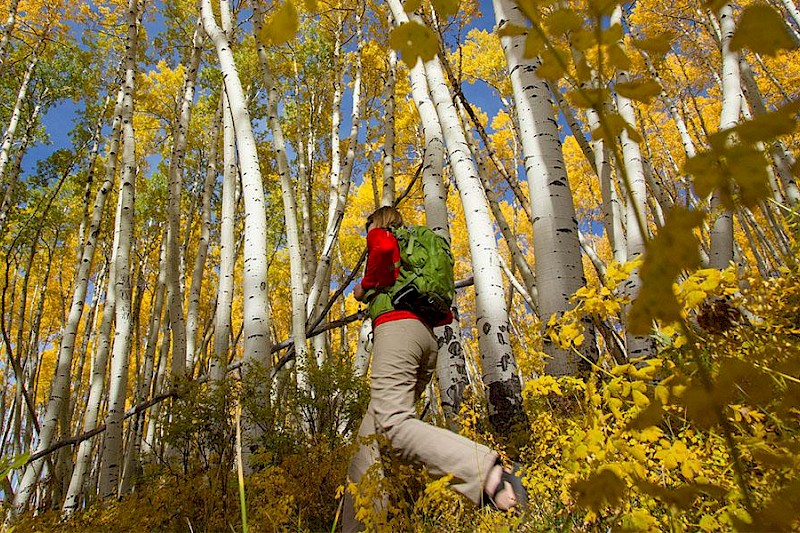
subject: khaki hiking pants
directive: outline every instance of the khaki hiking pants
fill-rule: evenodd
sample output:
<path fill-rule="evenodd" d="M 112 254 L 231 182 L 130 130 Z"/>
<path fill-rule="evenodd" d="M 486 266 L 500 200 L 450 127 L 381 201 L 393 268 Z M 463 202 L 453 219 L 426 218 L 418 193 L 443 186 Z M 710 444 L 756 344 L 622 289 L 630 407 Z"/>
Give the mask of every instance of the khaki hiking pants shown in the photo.
<path fill-rule="evenodd" d="M 358 432 L 359 438 L 379 433 L 385 435 L 403 460 L 424 464 L 430 474 L 436 477 L 453 474 L 451 487 L 476 503 L 480 503 L 485 479 L 498 457 L 491 449 L 448 430 L 424 423 L 416 417 L 415 404 L 427 385 L 436 366 L 438 348 L 436 339 L 432 331 L 419 320 L 405 319 L 383 323 L 375 328 L 371 381 L 371 397 L 367 412 Z M 362 443 L 349 465 L 348 472 L 349 481 L 357 483 L 371 465 L 379 460 L 379 451 L 376 442 L 366 445 Z M 355 519 L 353 498 L 346 493 L 343 508 L 342 525 L 345 532 L 362 530 L 364 526 Z M 374 502 L 378 508 L 383 502 Z"/>

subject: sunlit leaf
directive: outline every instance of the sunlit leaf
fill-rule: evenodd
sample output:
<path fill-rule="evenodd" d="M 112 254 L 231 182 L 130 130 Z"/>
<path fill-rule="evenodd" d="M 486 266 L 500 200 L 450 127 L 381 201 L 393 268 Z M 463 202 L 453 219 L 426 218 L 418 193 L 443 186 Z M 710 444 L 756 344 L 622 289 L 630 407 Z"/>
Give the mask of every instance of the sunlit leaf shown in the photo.
<path fill-rule="evenodd" d="M 617 69 L 620 70 L 625 71 L 629 69 L 631 64 L 629 58 L 623 48 L 616 43 L 606 46 L 606 53 L 609 63 Z"/>
<path fill-rule="evenodd" d="M 545 24 L 552 35 L 556 36 L 560 36 L 578 29 L 582 27 L 584 22 L 581 16 L 573 10 L 562 8 L 554 11 L 547 17 Z"/>
<path fill-rule="evenodd" d="M 258 36 L 262 43 L 266 46 L 283 44 L 293 39 L 297 32 L 299 25 L 299 18 L 295 7 L 291 0 L 286 0 L 263 26 Z"/>
<path fill-rule="evenodd" d="M 795 101 L 774 111 L 758 116 L 743 122 L 736 126 L 734 130 L 743 143 L 755 143 L 761 141 L 767 141 L 783 135 L 788 135 L 794 133 L 797 128 L 797 113 L 800 109 L 800 101 Z"/>
<path fill-rule="evenodd" d="M 647 242 L 645 254 L 640 273 L 642 286 L 639 293 L 632 305 L 629 317 L 629 330 L 635 334 L 648 334 L 653 320 L 661 320 L 665 323 L 676 321 L 680 318 L 680 307 L 672 287 L 675 279 L 682 271 L 695 268 L 700 264 L 699 242 L 694 230 L 702 223 L 704 216 L 703 212 L 677 208 L 668 213 L 664 225 L 653 238 Z"/>
<path fill-rule="evenodd" d="M 603 509 L 607 505 L 613 506 L 619 502 L 624 495 L 626 488 L 624 481 L 620 479 L 618 475 L 610 469 L 606 468 L 594 474 L 590 475 L 587 479 L 575 482 L 571 488 L 578 504 L 582 507 L 598 511 Z"/>
<path fill-rule="evenodd" d="M 545 50 L 540 55 L 542 60 L 541 65 L 537 68 L 536 72 L 539 77 L 550 80 L 557 80 L 564 76 L 565 72 L 561 63 L 553 52 L 549 50 Z"/>
<path fill-rule="evenodd" d="M 783 17 L 771 6 L 764 4 L 757 3 L 747 6 L 743 11 L 730 42 L 730 49 L 735 50 L 746 48 L 755 53 L 767 55 L 775 55 L 779 49 L 796 49 L 797 45 L 790 34 Z"/>
<path fill-rule="evenodd" d="M 610 92 L 606 89 L 583 89 L 579 90 L 574 90 L 570 91 L 565 94 L 566 99 L 573 105 L 580 108 L 598 108 L 606 101 L 610 100 Z M 593 133 L 594 138 L 598 138 L 594 133 Z"/>
<path fill-rule="evenodd" d="M 617 23 L 610 26 L 602 30 L 600 39 L 600 44 L 611 45 L 618 45 L 622 39 L 624 34 L 623 29 L 621 25 Z"/>
<path fill-rule="evenodd" d="M 445 20 L 449 17 L 458 13 L 460 0 L 431 0 L 431 3 L 439 18 Z"/>
<path fill-rule="evenodd" d="M 578 29 L 570 35 L 570 43 L 578 50 L 586 50 L 596 45 L 596 41 L 593 33 L 585 29 Z"/>
<path fill-rule="evenodd" d="M 416 22 L 413 21 L 402 24 L 390 32 L 390 46 L 401 53 L 403 61 L 411 67 L 420 59 L 427 61 L 432 59 L 436 56 L 438 49 L 437 37 L 431 29 Z"/>
<path fill-rule="evenodd" d="M 662 87 L 652 78 L 634 80 L 626 83 L 616 83 L 615 88 L 617 93 L 627 98 L 649 104 L 653 97 L 661 93 Z"/>
<path fill-rule="evenodd" d="M 545 42 L 538 32 L 534 31 L 529 31 L 526 37 L 523 57 L 527 59 L 532 59 L 538 57 L 545 48 Z"/>
<path fill-rule="evenodd" d="M 673 41 L 675 37 L 673 33 L 669 32 L 663 32 L 655 36 L 642 39 L 633 39 L 631 44 L 635 47 L 648 53 L 661 57 L 667 54 L 671 49 Z"/>
<path fill-rule="evenodd" d="M 610 16 L 613 12 L 617 5 L 623 4 L 624 0 L 589 0 L 588 5 L 589 11 L 594 15 L 599 17 Z"/>
<path fill-rule="evenodd" d="M 316 13 L 318 10 L 318 5 L 317 0 L 304 0 L 304 4 L 306 8 L 306 10 L 312 13 Z"/>
<path fill-rule="evenodd" d="M 517 36 L 524 35 L 530 30 L 525 27 L 512 24 L 504 24 L 497 32 L 498 37 L 512 37 Z"/>
<path fill-rule="evenodd" d="M 412 13 L 421 7 L 422 0 L 406 0 L 403 5 L 403 8 L 406 13 Z"/>
<path fill-rule="evenodd" d="M 585 57 L 581 54 L 574 60 L 575 66 L 575 73 L 576 79 L 580 82 L 589 82 L 592 78 L 592 71 Z"/>

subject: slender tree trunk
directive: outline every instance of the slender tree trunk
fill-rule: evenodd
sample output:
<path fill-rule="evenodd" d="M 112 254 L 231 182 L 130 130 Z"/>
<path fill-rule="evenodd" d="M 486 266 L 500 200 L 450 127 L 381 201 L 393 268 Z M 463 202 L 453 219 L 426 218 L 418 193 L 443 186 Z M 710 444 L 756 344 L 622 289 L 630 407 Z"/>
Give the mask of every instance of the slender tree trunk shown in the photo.
<path fill-rule="evenodd" d="M 269 365 L 271 347 L 269 310 L 268 306 L 267 245 L 266 211 L 263 184 L 252 126 L 244 93 L 228 40 L 214 19 L 210 0 L 201 0 L 203 25 L 216 48 L 234 123 L 239 165 L 241 170 L 242 192 L 244 198 L 245 224 L 243 293 L 244 299 L 244 354 L 246 361 Z"/>
<path fill-rule="evenodd" d="M 183 80 L 183 91 L 179 114 L 172 131 L 173 142 L 170 156 L 169 175 L 168 227 L 167 240 L 167 273 L 168 303 L 170 311 L 172 334 L 172 356 L 171 375 L 176 379 L 185 376 L 188 368 L 190 373 L 193 361 L 186 359 L 193 357 L 195 338 L 189 343 L 183 307 L 184 295 L 181 282 L 180 253 L 181 231 L 181 198 L 184 185 L 184 162 L 196 80 L 201 56 L 201 39 L 202 25 L 199 19 L 193 37 L 192 50 Z M 196 321 L 193 325 L 196 330 Z"/>
<path fill-rule="evenodd" d="M 211 381 L 218 384 L 225 378 L 232 330 L 231 316 L 234 286 L 234 272 L 236 248 L 235 236 L 236 182 L 238 175 L 236 161 L 235 142 L 232 119 L 224 88 L 221 92 L 223 115 L 223 177 L 220 220 L 220 267 L 215 314 L 214 355 L 210 368 Z"/>
<path fill-rule="evenodd" d="M 468 144 L 438 58 L 424 64 L 428 84 L 442 128 L 445 144 L 466 215 L 466 221 L 474 272 L 477 325 L 485 382 L 488 390 L 489 416 L 491 423 L 503 434 L 524 416 L 521 410 L 521 385 L 511 347 L 508 329 L 508 313 L 504 302 L 502 271 L 498 259 L 499 253 L 493 230 L 491 218 L 475 163 L 472 159 Z M 396 20 L 400 25 L 409 21 L 399 0 L 389 0 L 389 5 Z"/>
<path fill-rule="evenodd" d="M 547 323 L 551 316 L 558 316 L 571 308 L 570 297 L 585 284 L 576 216 L 563 158 L 553 104 L 549 97 L 550 92 L 545 82 L 537 77 L 535 72 L 540 61 L 524 59 L 525 36 L 506 36 L 501 39 L 511 79 L 523 153 L 523 159 L 527 176 L 533 221 L 533 243 L 536 256 L 535 269 L 538 310 L 543 323 Z M 547 373 L 557 375 L 572 375 L 585 365 L 584 358 L 592 360 L 596 359 L 592 324 L 585 324 L 585 341 L 581 348 L 581 354 L 546 343 L 545 350 L 550 356 L 545 369 Z M 510 0 L 494 0 L 495 19 L 499 29 L 507 24 L 524 25 L 524 16 Z"/>
<path fill-rule="evenodd" d="M 12 144 L 14 140 L 22 112 L 22 109 L 26 99 L 30 81 L 39 59 L 38 50 L 29 63 L 22 80 L 13 109 L 0 146 L 0 185 L 4 191 L 7 186 L 6 181 L 6 168 L 9 161 Z"/>
<path fill-rule="evenodd" d="M 133 242 L 134 204 L 137 171 L 133 122 L 136 67 L 136 57 L 138 45 L 138 14 L 141 7 L 138 0 L 129 0 L 127 16 L 128 32 L 125 61 L 125 94 L 123 100 L 122 150 L 119 195 L 119 217 L 116 227 L 118 238 L 115 263 L 115 328 L 109 379 L 109 395 L 102 463 L 98 490 L 100 499 L 114 498 L 118 493 L 120 470 L 123 459 L 123 420 L 128 389 L 128 373 L 132 326 L 131 307 L 131 250 Z"/>
<path fill-rule="evenodd" d="M 10 38 L 15 26 L 17 13 L 18 11 L 19 0 L 11 0 L 8 7 L 9 13 L 6 22 L 3 26 L 2 37 L 0 37 L 0 74 L 3 74 L 5 69 L 5 61 L 8 49 L 8 45 Z"/>
<path fill-rule="evenodd" d="M 731 4 L 725 4 L 719 9 L 717 16 L 719 20 L 721 40 L 722 72 L 722 110 L 720 115 L 719 130 L 724 130 L 735 126 L 739 121 L 739 116 L 741 108 L 741 96 L 739 58 L 739 53 L 730 50 L 730 43 L 735 27 L 733 15 L 733 8 Z M 728 209 L 723 207 L 719 191 L 714 191 L 711 200 L 712 216 L 716 216 L 713 222 L 711 234 L 710 268 L 725 269 L 733 259 L 733 221 L 732 214 Z"/>
<path fill-rule="evenodd" d="M 292 335 L 296 357 L 298 386 L 302 391 L 309 387 L 307 373 L 309 369 L 308 346 L 306 335 L 306 297 L 304 281 L 304 251 L 301 244 L 297 215 L 297 203 L 285 146 L 283 130 L 278 115 L 278 91 L 273 80 L 265 47 L 256 38 L 258 55 L 265 89 L 268 97 L 267 108 L 268 122 L 272 135 L 272 145 L 275 153 L 282 194 L 289 256 L 292 320 Z M 263 23 L 259 8 L 255 8 L 254 32 L 260 33 Z"/>
<path fill-rule="evenodd" d="M 397 53 L 391 48 L 388 53 L 388 63 L 386 75 L 384 115 L 384 138 L 382 158 L 383 164 L 383 184 L 381 206 L 392 206 L 395 201 L 395 185 L 393 164 L 395 155 L 395 93 L 397 69 Z"/>

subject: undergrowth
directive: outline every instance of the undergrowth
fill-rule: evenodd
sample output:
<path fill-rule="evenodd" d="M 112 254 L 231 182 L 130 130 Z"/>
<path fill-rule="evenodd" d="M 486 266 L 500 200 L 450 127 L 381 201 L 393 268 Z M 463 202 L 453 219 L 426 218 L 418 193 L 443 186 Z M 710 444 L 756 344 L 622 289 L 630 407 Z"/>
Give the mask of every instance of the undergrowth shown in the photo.
<path fill-rule="evenodd" d="M 523 403 L 530 422 L 514 459 L 521 461 L 532 504 L 525 514 L 503 513 L 477 508 L 448 488 L 448 478 L 432 480 L 423 469 L 402 463 L 389 452 L 358 486 L 345 484 L 346 468 L 354 448 L 350 438 L 367 403 L 365 381 L 353 378 L 347 362 L 335 362 L 311 373 L 312 393 L 289 395 L 257 383 L 267 398 L 282 397 L 280 402 L 260 400 L 246 382 L 241 393 L 262 436 L 252 456 L 256 469 L 245 478 L 249 531 L 330 531 L 339 514 L 342 494 L 349 489 L 355 496 L 359 516 L 371 529 L 401 531 L 715 531 L 719 530 L 788 531 L 800 528 L 800 288 L 797 272 L 787 270 L 772 279 L 738 279 L 733 271 L 699 270 L 673 288 L 682 307 L 680 324 L 661 324 L 654 335 L 659 347 L 658 358 L 615 365 L 609 355 L 602 356 L 586 378 L 540 376 L 526 380 Z M 228 406 L 211 392 L 199 388 L 177 413 L 170 439 L 178 453 L 144 466 L 134 493 L 117 502 L 92 506 L 63 523 L 55 510 L 24 518 L 13 531 L 117 531 L 242 531 Z M 575 296 L 576 309 L 553 330 L 553 340 L 574 348 L 588 313 L 611 321 L 619 305 L 613 274 L 605 290 L 582 291 Z M 480 402 L 473 396 L 462 404 L 462 434 L 497 447 Z M 376 510 L 374 500 L 388 502 Z"/>

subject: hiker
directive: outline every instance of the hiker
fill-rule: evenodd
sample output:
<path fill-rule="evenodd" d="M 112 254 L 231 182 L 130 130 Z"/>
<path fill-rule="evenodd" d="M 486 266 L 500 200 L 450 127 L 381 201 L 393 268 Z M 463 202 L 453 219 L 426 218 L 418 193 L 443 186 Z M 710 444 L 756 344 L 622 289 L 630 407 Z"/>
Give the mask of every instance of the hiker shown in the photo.
<path fill-rule="evenodd" d="M 385 435 L 403 460 L 424 464 L 434 478 L 453 473 L 451 487 L 477 504 L 489 504 L 502 511 L 527 503 L 527 494 L 518 476 L 502 466 L 497 453 L 487 447 L 448 430 L 425 423 L 417 418 L 414 405 L 427 385 L 436 366 L 438 346 L 432 327 L 448 324 L 454 319 L 451 312 L 439 323 L 427 324 L 419 314 L 409 310 L 393 308 L 391 299 L 386 293 L 395 283 L 398 277 L 401 254 L 397 239 L 392 232 L 404 227 L 401 215 L 394 207 L 381 207 L 366 219 L 367 258 L 364 278 L 355 286 L 354 297 L 369 304 L 373 323 L 374 341 L 370 383 L 371 393 L 370 403 L 358 433 L 360 439 L 377 433 Z M 379 460 L 378 446 L 374 442 L 369 445 L 361 444 L 348 468 L 348 480 L 356 484 L 371 465 Z M 343 512 L 343 531 L 357 531 L 364 528 L 355 518 L 352 495 L 346 493 Z"/>

